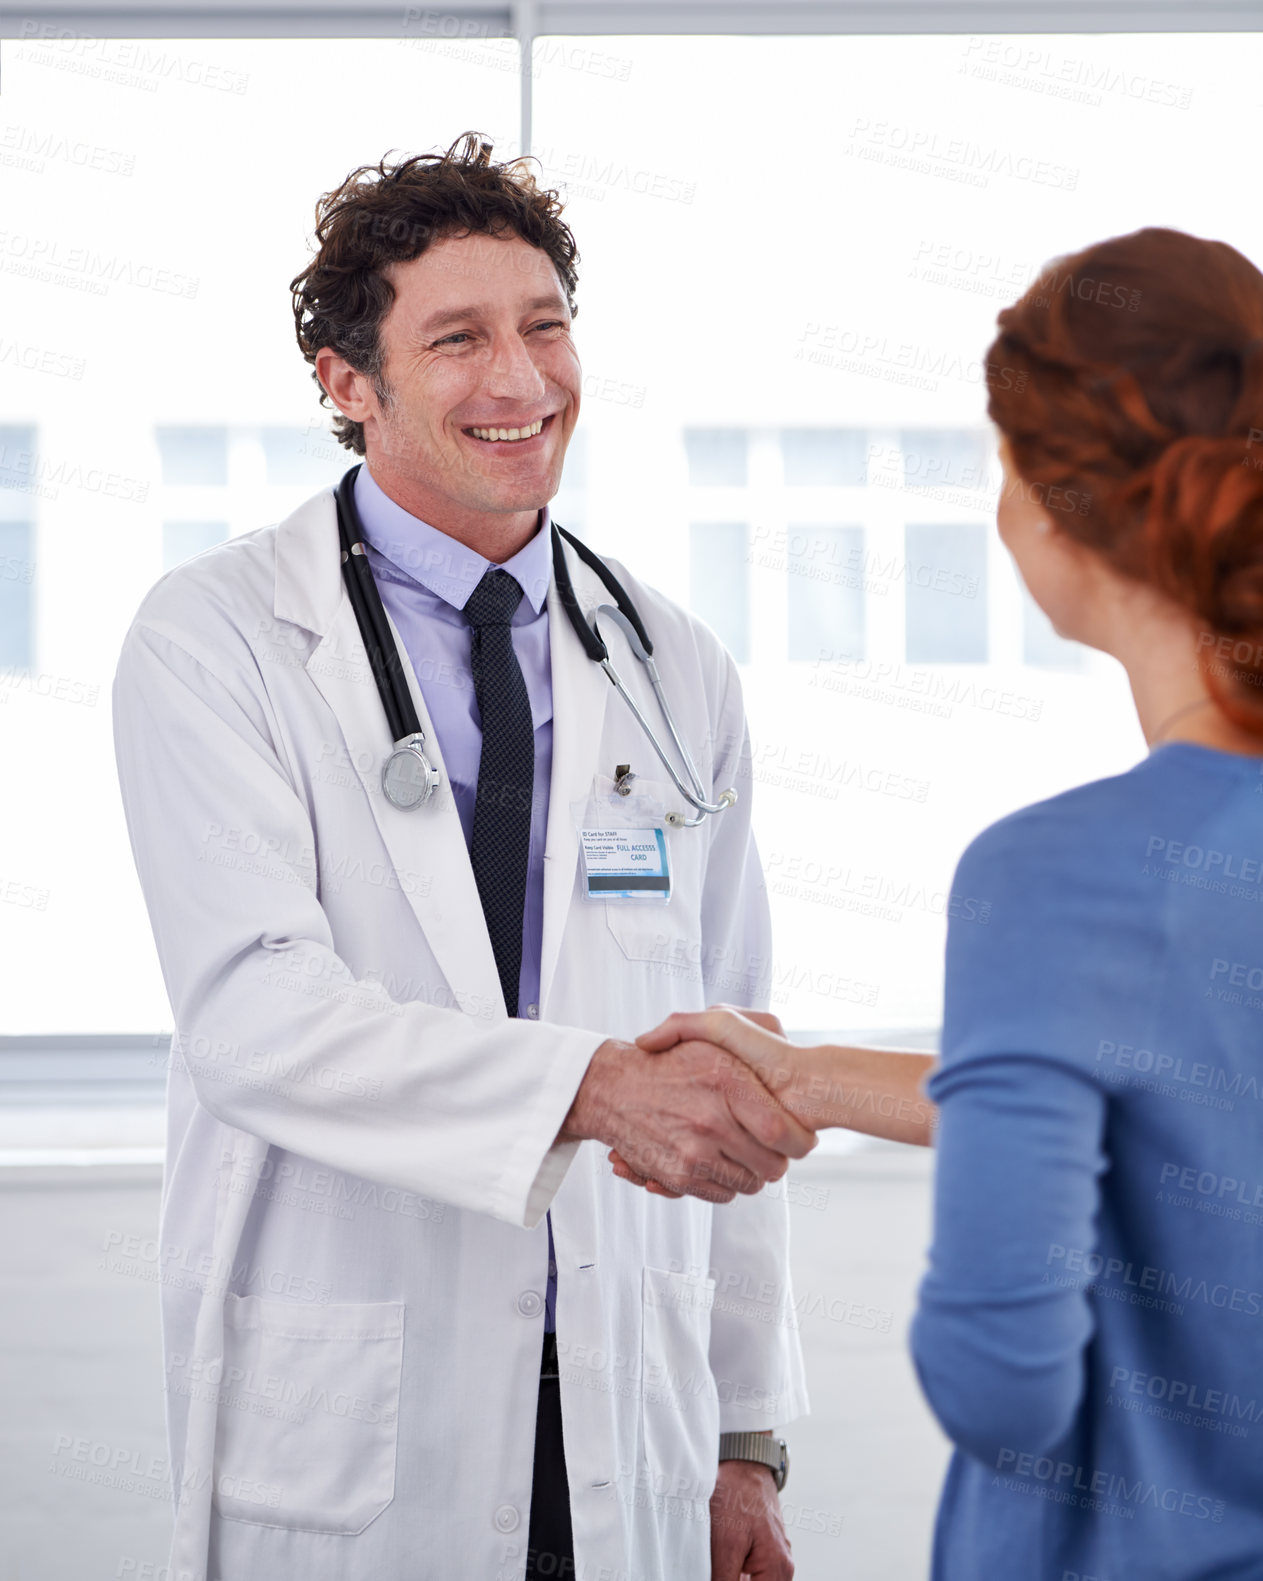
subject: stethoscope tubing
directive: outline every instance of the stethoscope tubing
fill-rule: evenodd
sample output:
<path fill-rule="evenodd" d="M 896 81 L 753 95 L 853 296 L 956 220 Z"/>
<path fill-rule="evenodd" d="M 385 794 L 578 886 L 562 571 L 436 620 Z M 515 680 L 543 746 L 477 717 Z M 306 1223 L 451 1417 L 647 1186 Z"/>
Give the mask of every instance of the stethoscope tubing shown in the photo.
<path fill-rule="evenodd" d="M 716 804 L 708 801 L 694 762 L 680 734 L 653 658 L 653 643 L 630 596 L 598 555 L 556 522 L 552 526 L 554 580 L 562 607 L 588 658 L 599 665 L 631 711 L 680 795 L 700 815 L 690 820 L 674 813 L 667 821 L 691 828 L 735 803 L 736 791 L 725 790 Z M 410 738 L 424 739 L 398 651 L 365 550 L 362 527 L 354 499 L 354 484 L 359 464 L 344 474 L 335 491 L 344 580 L 396 747 Z M 586 621 L 576 595 L 562 545 L 563 538 L 599 578 L 616 602 L 601 608 L 627 622 L 644 651 L 636 654 L 645 667 L 669 732 L 692 786 L 684 782 L 643 712 L 621 678 L 594 623 Z"/>
<path fill-rule="evenodd" d="M 353 498 L 354 481 L 359 469 L 358 464 L 343 477 L 337 490 L 338 518 L 347 590 L 360 628 L 394 742 L 420 733 L 420 724 L 375 580 L 364 550 L 362 529 Z"/>

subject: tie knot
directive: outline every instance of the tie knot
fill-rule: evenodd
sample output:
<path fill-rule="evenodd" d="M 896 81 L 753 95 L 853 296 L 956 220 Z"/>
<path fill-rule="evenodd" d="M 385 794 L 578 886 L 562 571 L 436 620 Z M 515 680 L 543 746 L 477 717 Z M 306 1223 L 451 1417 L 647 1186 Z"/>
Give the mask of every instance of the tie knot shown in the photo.
<path fill-rule="evenodd" d="M 479 628 L 492 625 L 508 625 L 523 596 L 522 588 L 512 575 L 499 567 L 492 567 L 486 571 L 464 606 L 464 616 L 472 626 Z"/>

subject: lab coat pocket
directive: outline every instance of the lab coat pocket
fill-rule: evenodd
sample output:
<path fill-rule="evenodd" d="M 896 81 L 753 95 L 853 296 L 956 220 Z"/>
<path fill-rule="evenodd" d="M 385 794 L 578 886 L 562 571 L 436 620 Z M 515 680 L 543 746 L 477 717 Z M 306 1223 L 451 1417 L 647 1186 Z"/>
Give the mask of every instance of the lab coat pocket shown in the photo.
<path fill-rule="evenodd" d="M 715 1280 L 647 1267 L 643 1270 L 642 1415 L 645 1459 L 655 1491 L 682 1498 L 707 1499 L 713 1489 L 717 1463 L 720 1413 L 717 1389 L 709 1361 L 710 1316 L 715 1294 Z"/>
<path fill-rule="evenodd" d="M 216 1508 L 227 1519 L 297 1530 L 348 1535 L 360 1532 L 391 1503 L 394 1491 L 404 1320 L 402 1302 L 311 1305 L 229 1294 L 225 1308 L 224 1363 L 217 1418 L 214 1483 Z"/>
<path fill-rule="evenodd" d="M 707 832 L 704 828 L 673 828 L 666 823 L 666 813 L 691 811 L 670 781 L 636 778 L 632 795 L 624 799 L 615 794 L 598 794 L 613 783 L 598 777 L 595 822 L 597 827 L 660 827 L 664 830 L 670 873 L 670 896 L 666 901 L 653 898 L 596 902 L 604 906 L 608 928 L 627 960 L 658 963 L 659 967 L 682 977 L 700 976 L 700 883 Z"/>

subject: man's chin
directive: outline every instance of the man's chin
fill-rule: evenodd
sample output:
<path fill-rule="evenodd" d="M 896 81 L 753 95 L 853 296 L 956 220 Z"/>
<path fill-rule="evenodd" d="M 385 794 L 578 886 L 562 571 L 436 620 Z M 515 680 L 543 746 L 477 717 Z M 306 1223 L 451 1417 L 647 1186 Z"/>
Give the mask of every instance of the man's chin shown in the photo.
<path fill-rule="evenodd" d="M 538 480 L 526 485 L 502 486 L 470 491 L 466 501 L 468 508 L 495 515 L 508 515 L 540 511 L 556 495 L 558 484 L 550 480 Z"/>
<path fill-rule="evenodd" d="M 507 516 L 522 514 L 537 513 L 549 504 L 550 495 L 532 492 L 528 495 L 515 495 L 507 497 L 499 497 L 470 504 L 470 508 L 488 515 Z"/>

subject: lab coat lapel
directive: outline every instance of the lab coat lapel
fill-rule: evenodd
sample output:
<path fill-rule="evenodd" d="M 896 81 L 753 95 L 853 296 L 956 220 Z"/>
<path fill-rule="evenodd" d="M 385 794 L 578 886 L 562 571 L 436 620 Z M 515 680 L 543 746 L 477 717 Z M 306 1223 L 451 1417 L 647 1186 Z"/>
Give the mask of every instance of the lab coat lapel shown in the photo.
<path fill-rule="evenodd" d="M 571 804 L 586 801 L 591 793 L 611 685 L 600 666 L 588 659 L 560 601 L 554 579 L 548 590 L 549 630 L 553 709 L 553 748 L 544 872 L 543 923 L 541 954 L 541 1004 L 545 1008 L 573 898 L 578 857 L 578 835 Z M 589 620 L 594 609 L 610 597 L 602 583 L 572 551 L 565 551 L 580 608 Z"/>
<path fill-rule="evenodd" d="M 351 604 L 342 583 L 333 495 L 325 495 L 305 506 L 278 529 L 276 613 L 323 634 L 307 661 L 307 671 L 336 718 L 346 749 L 400 882 L 441 972 L 461 1007 L 503 1006 L 497 969 L 445 764 L 416 679 L 392 620 L 391 625 L 426 742 L 425 751 L 440 772 L 440 784 L 432 799 L 420 808 L 405 812 L 390 805 L 381 790 L 381 771 L 393 742 Z"/>

